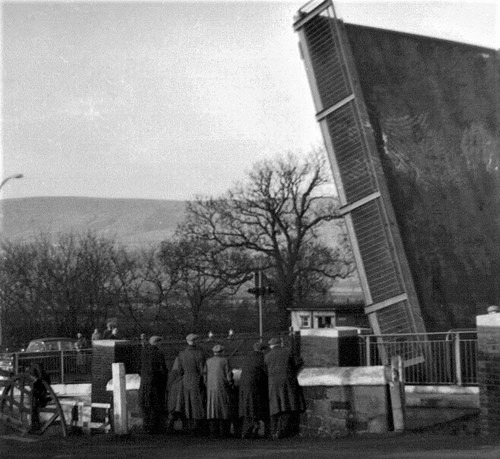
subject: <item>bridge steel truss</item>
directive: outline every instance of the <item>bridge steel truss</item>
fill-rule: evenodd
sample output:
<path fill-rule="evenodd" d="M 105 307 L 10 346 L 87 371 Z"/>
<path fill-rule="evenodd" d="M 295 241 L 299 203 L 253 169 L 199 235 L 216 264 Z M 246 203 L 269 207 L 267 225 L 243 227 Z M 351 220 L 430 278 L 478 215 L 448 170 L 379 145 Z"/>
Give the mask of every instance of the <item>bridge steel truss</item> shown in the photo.
<path fill-rule="evenodd" d="M 392 334 L 425 333 L 420 307 L 390 198 L 373 129 L 370 123 L 343 23 L 336 17 L 332 0 L 310 2 L 300 9 L 295 19 L 294 28 L 299 36 L 299 43 L 316 109 L 316 118 L 320 125 L 337 187 L 343 215 L 352 247 L 365 301 L 365 311 L 375 334 Z M 411 365 L 411 360 L 422 360 L 416 355 L 403 356 L 406 361 L 406 366 Z"/>

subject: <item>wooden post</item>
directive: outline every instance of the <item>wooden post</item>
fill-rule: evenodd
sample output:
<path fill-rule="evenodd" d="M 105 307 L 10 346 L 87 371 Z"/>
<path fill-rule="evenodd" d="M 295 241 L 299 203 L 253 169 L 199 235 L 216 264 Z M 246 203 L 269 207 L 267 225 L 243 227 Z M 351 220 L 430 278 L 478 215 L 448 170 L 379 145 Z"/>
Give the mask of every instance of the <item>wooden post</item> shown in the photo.
<path fill-rule="evenodd" d="M 112 363 L 113 389 L 113 404 L 114 426 L 115 435 L 125 435 L 129 433 L 126 393 L 125 370 L 124 363 Z"/>
<path fill-rule="evenodd" d="M 404 367 L 403 365 L 401 356 L 393 356 L 391 359 L 391 381 L 389 382 L 391 405 L 393 417 L 394 429 L 397 433 L 405 430 L 405 398 L 403 376 L 402 372 Z"/>

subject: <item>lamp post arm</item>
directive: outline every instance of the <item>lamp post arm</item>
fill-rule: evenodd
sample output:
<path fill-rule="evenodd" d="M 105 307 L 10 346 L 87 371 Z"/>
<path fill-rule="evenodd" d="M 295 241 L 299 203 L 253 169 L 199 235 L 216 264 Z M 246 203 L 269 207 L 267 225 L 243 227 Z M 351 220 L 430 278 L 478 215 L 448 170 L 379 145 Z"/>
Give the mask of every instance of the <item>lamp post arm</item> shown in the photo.
<path fill-rule="evenodd" d="M 23 178 L 23 174 L 16 174 L 6 177 L 0 184 L 0 189 L 11 179 L 18 179 Z"/>

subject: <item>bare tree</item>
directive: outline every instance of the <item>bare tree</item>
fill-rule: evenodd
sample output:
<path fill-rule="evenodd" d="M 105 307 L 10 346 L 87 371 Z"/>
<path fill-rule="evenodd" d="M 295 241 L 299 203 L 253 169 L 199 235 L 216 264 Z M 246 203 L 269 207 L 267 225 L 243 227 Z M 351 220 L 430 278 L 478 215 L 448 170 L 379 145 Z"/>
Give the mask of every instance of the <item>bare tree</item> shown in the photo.
<path fill-rule="evenodd" d="M 257 163 L 249 173 L 246 182 L 236 185 L 220 198 L 199 198 L 188 204 L 186 220 L 181 230 L 191 238 L 207 241 L 223 249 L 243 249 L 252 253 L 258 264 L 266 270 L 276 296 L 276 301 L 282 317 L 281 326 L 286 327 L 289 322 L 287 310 L 305 296 L 304 288 L 312 289 L 324 280 L 347 276 L 355 269 L 350 251 L 325 244 L 320 238 L 321 234 L 328 230 L 327 224 L 337 218 L 338 203 L 327 190 L 332 184 L 323 151 L 313 151 L 303 161 L 293 154 Z"/>
<path fill-rule="evenodd" d="M 1 245 L 0 272 L 0 279 L 1 285 L 0 292 L 3 344 L 10 345 L 21 345 L 27 336 L 36 336 L 44 329 L 46 318 L 37 297 L 37 268 L 36 264 L 37 256 L 36 248 L 31 244 L 14 244 L 4 240 Z"/>
<path fill-rule="evenodd" d="M 104 322 L 110 308 L 114 308 L 117 296 L 114 283 L 113 254 L 116 249 L 114 241 L 89 233 L 82 235 L 73 233 L 60 235 L 55 243 L 47 236 L 41 235 L 33 241 L 25 243 L 12 243 L 4 240 L 1 245 L 0 277 L 2 284 L 0 291 L 3 307 L 3 330 L 10 330 L 15 334 L 10 338 L 25 341 L 37 337 L 56 334 L 74 336 L 79 329 L 88 333 L 98 324 Z"/>
<path fill-rule="evenodd" d="M 144 280 L 144 288 L 140 295 L 143 306 L 154 311 L 153 328 L 159 334 L 163 324 L 166 320 L 177 328 L 176 332 L 179 333 L 178 327 L 182 328 L 183 324 L 178 321 L 173 311 L 174 307 L 177 302 L 177 295 L 176 288 L 179 282 L 179 274 L 176 270 L 166 269 L 161 257 L 162 251 L 161 247 L 155 246 L 141 252 L 141 276 Z M 171 334 L 175 334 L 173 329 Z"/>
<path fill-rule="evenodd" d="M 205 239 L 179 236 L 176 239 L 162 243 L 159 255 L 164 270 L 175 285 L 175 290 L 181 294 L 189 303 L 193 320 L 192 327 L 196 330 L 203 308 L 209 300 L 219 299 L 235 293 L 248 277 L 249 259 L 242 250 L 221 250 L 219 245 Z"/>

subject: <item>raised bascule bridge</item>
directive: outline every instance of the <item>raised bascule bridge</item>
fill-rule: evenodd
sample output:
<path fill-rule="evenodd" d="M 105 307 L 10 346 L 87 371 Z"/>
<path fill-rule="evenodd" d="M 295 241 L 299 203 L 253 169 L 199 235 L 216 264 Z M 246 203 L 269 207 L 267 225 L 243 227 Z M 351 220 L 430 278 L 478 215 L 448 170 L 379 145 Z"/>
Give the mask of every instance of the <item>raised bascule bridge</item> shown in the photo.
<path fill-rule="evenodd" d="M 314 1 L 299 9 L 294 23 L 325 144 L 332 169 L 362 288 L 364 308 L 375 335 L 358 336 L 346 342 L 358 357 L 358 368 L 338 363 L 350 352 L 342 352 L 340 341 L 325 350 L 321 340 L 336 330 L 304 330 L 321 333 L 300 336 L 301 351 L 311 357 L 299 378 L 311 407 L 306 427 L 313 430 L 332 429 L 340 422 L 347 431 L 355 419 L 359 431 L 382 431 L 389 427 L 386 365 L 396 356 L 401 357 L 406 368 L 404 382 L 413 385 L 480 386 L 484 394 L 479 399 L 477 387 L 466 387 L 478 402 L 483 401 L 490 431 L 500 432 L 498 408 L 500 371 L 497 344 L 500 337 L 500 314 L 483 316 L 477 327 L 477 338 L 462 344 L 450 331 L 475 328 L 477 314 L 484 314 L 489 305 L 500 304 L 500 61 L 497 50 L 428 37 L 349 24 L 337 18 L 332 0 Z M 78 402 L 68 396 L 71 378 L 80 379 L 76 355 L 61 351 L 44 360 L 45 370 L 52 370 L 52 384 L 61 382 L 60 393 L 47 386 L 49 396 L 40 411 L 42 433 L 55 424 L 66 434 L 65 418 L 89 431 L 96 425 L 103 431 L 110 431 L 111 400 L 125 401 L 109 392 L 112 364 L 121 363 L 135 385 L 139 379 L 134 358 L 142 348 L 142 343 L 105 341 L 95 342 L 87 357 L 89 381 L 85 379 Z M 27 432 L 32 425 L 35 377 L 22 371 L 18 355 L 13 378 L 6 374 L 6 386 L 0 393 L 0 418 Z M 234 339 L 234 355 L 246 343 L 252 345 L 259 336 Z M 391 378 L 391 398 L 401 399 Z M 401 405 L 393 404 L 392 417 L 402 412 Z M 355 392 L 338 389 L 348 383 Z M 354 372 L 361 377 L 355 387 Z M 440 341 L 433 333 L 446 336 Z M 137 392 L 138 384 L 128 392 Z"/>
<path fill-rule="evenodd" d="M 366 312 L 375 335 L 396 335 L 393 340 L 401 340 L 403 335 L 416 334 L 424 340 L 427 333 L 474 327 L 475 316 L 500 301 L 500 209 L 499 52 L 492 49 L 428 37 L 343 23 L 336 15 L 333 1 L 312 1 L 299 10 L 294 23 L 325 144 L 331 165 L 363 292 Z M 419 352 L 414 346 L 404 357 L 407 366 L 424 361 L 426 352 L 424 345 Z"/>

